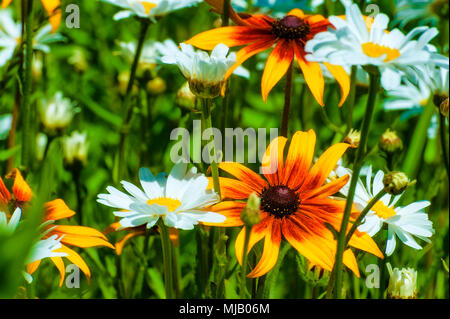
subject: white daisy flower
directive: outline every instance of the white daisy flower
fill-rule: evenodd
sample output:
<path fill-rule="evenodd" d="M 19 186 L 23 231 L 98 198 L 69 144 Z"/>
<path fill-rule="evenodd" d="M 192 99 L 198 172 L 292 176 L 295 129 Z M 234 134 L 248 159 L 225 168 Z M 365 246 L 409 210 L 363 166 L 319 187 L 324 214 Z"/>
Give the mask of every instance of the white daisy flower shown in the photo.
<path fill-rule="evenodd" d="M 414 73 L 414 66 L 429 64 L 439 65 L 448 69 L 448 59 L 437 54 L 435 48 L 428 43 L 438 34 L 437 28 L 416 27 L 405 36 L 398 28 L 391 31 L 386 30 L 390 19 L 384 14 L 378 14 L 370 25 L 368 18 L 366 21 L 357 5 L 349 3 L 346 7 L 346 20 L 332 15 L 329 20 L 334 27 L 325 32 L 319 33 L 311 40 L 306 43 L 305 50 L 312 53 L 306 57 L 309 61 L 326 62 L 336 65 L 373 65 L 378 67 L 381 73 L 381 85 L 388 90 L 394 89 L 400 85 L 402 75 L 409 75 Z M 418 40 L 411 40 L 419 35 Z"/>
<path fill-rule="evenodd" d="M 181 1 L 177 0 L 100 0 L 106 2 L 125 9 L 121 11 L 114 15 L 113 20 L 119 20 L 133 16 L 137 16 L 141 18 L 151 18 L 159 16 L 163 16 L 169 13 L 183 8 L 190 7 L 197 4 L 203 0 L 185 0 Z"/>
<path fill-rule="evenodd" d="M 357 230 L 368 233 L 372 238 L 382 228 L 385 223 L 388 227 L 388 237 L 386 247 L 386 255 L 390 256 L 394 251 L 396 246 L 396 236 L 406 245 L 416 249 L 423 248 L 415 241 L 414 236 L 427 242 L 431 242 L 428 238 L 434 234 L 432 223 L 423 209 L 430 205 L 430 201 L 420 201 L 412 203 L 404 207 L 394 207 L 403 194 L 395 196 L 386 193 L 372 208 L 363 220 Z M 357 185 L 354 199 L 354 203 L 358 210 L 362 211 L 368 204 L 384 187 L 383 181 L 384 173 L 380 170 L 376 174 L 372 182 L 372 167 L 369 165 L 366 177 L 366 187 L 359 178 Z M 334 170 L 338 178 L 349 174 L 351 177 L 352 171 L 341 166 Z M 350 181 L 340 191 L 344 196 L 348 195 Z"/>
<path fill-rule="evenodd" d="M 51 100 L 45 101 L 41 104 L 40 110 L 41 120 L 45 127 L 51 130 L 63 129 L 69 125 L 74 115 L 75 110 L 74 109 L 73 104 L 68 98 L 64 98 L 62 92 L 57 92 Z"/>
<path fill-rule="evenodd" d="M 21 34 L 22 30 L 21 23 L 14 21 L 11 9 L 0 9 L 0 67 L 6 64 L 13 56 L 16 49 L 21 44 Z M 48 24 L 39 29 L 35 35 L 33 41 L 33 46 L 34 50 L 42 51 L 49 54 L 50 50 L 49 44 L 55 42 L 62 41 L 66 38 L 57 33 L 51 34 L 52 26 Z"/>
<path fill-rule="evenodd" d="M 195 166 L 186 173 L 187 163 L 177 163 L 172 169 L 169 175 L 162 173 L 154 177 L 149 169 L 143 167 L 139 171 L 139 177 L 142 189 L 126 181 L 120 182 L 129 195 L 124 193 L 111 186 L 107 187 L 108 194 L 99 194 L 97 201 L 104 205 L 120 209 L 113 214 L 120 218 L 120 229 L 144 225 L 151 229 L 161 217 L 167 226 L 182 229 L 193 229 L 199 222 L 220 223 L 226 219 L 223 215 L 205 210 L 208 207 L 218 202 L 220 197 L 212 190 L 207 189 L 208 179 L 202 174 L 197 173 Z"/>
<path fill-rule="evenodd" d="M 387 91 L 386 93 L 388 97 L 384 102 L 383 106 L 385 110 L 390 111 L 400 110 L 419 109 L 427 105 L 431 93 L 430 89 L 423 81 L 419 81 L 418 86 L 415 85 L 408 81 L 406 83 L 397 87 L 396 89 Z"/>

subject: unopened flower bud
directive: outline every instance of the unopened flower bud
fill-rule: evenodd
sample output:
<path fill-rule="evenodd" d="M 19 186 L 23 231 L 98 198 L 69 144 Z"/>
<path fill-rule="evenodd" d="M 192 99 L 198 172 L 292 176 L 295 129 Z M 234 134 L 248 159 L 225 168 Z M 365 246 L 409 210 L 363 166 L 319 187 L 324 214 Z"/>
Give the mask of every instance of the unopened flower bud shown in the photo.
<path fill-rule="evenodd" d="M 165 92 L 167 87 L 166 84 L 165 80 L 160 77 L 157 77 L 147 82 L 147 90 L 149 94 L 154 95 L 159 95 Z"/>
<path fill-rule="evenodd" d="M 130 77 L 130 72 L 131 71 L 127 70 L 120 73 L 119 74 L 117 79 L 118 81 L 119 87 L 119 91 L 122 95 L 126 94 L 127 88 L 128 88 L 128 84 Z M 138 91 L 138 89 L 136 85 L 133 85 L 132 90 L 133 93 L 137 93 Z"/>
<path fill-rule="evenodd" d="M 178 91 L 176 96 L 175 103 L 180 106 L 182 107 L 190 110 L 195 109 L 197 97 L 194 95 L 190 89 L 189 84 L 187 81 Z"/>
<path fill-rule="evenodd" d="M 253 193 L 249 196 L 246 207 L 242 210 L 241 215 L 240 214 L 241 219 L 247 227 L 251 227 L 261 222 L 260 202 L 260 198 L 255 194 L 257 193 Z"/>
<path fill-rule="evenodd" d="M 191 79 L 187 82 L 189 82 L 189 86 L 192 93 L 201 98 L 209 99 L 213 99 L 219 96 L 221 92 L 222 88 L 226 81 L 222 81 L 214 83 L 210 83 L 193 79 Z"/>
<path fill-rule="evenodd" d="M 84 72 L 88 67 L 88 63 L 85 54 L 83 50 L 79 48 L 75 48 L 72 54 L 68 59 L 68 63 L 72 65 L 75 69 L 76 71 L 80 72 Z"/>
<path fill-rule="evenodd" d="M 44 157 L 45 153 L 45 150 L 48 142 L 48 138 L 46 134 L 42 133 L 38 133 L 36 137 L 36 157 L 38 161 L 42 161 Z"/>
<path fill-rule="evenodd" d="M 443 116 L 448 117 L 449 115 L 449 98 L 445 99 L 440 105 L 440 111 Z"/>
<path fill-rule="evenodd" d="M 417 271 L 412 268 L 406 268 L 400 269 L 396 268 L 392 269 L 392 267 L 388 262 L 387 266 L 390 276 L 389 283 L 387 293 L 387 299 L 417 299 L 417 290 L 416 286 L 417 280 Z"/>
<path fill-rule="evenodd" d="M 391 131 L 390 129 L 387 129 L 383 134 L 380 139 L 379 144 L 380 149 L 388 153 L 392 153 L 403 150 L 403 143 L 399 136 L 397 135 L 395 131 Z"/>
<path fill-rule="evenodd" d="M 70 166 L 76 163 L 83 165 L 86 163 L 87 159 L 88 148 L 87 137 L 86 133 L 81 133 L 74 131 L 69 137 L 65 137 L 63 143 L 64 159 L 66 164 Z"/>
<path fill-rule="evenodd" d="M 389 173 L 385 175 L 383 179 L 383 183 L 387 192 L 392 195 L 398 195 L 402 193 L 410 184 L 409 178 L 408 177 L 405 173 L 401 172 L 395 172 L 395 171 Z"/>
<path fill-rule="evenodd" d="M 446 94 L 437 93 L 433 95 L 433 102 L 436 107 L 440 108 L 440 106 L 447 98 L 448 100 L 448 95 Z"/>
<path fill-rule="evenodd" d="M 355 130 L 352 129 L 345 138 L 343 142 L 349 144 L 352 148 L 356 148 L 359 146 L 361 135 L 359 131 Z"/>

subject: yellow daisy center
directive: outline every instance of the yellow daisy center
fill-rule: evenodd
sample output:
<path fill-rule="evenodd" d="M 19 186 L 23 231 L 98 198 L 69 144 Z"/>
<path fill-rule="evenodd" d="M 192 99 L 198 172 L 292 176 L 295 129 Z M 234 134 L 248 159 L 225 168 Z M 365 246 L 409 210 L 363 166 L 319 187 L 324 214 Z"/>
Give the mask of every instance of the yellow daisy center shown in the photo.
<path fill-rule="evenodd" d="M 150 3 L 142 1 L 139 2 L 144 6 L 145 13 L 148 14 L 149 14 L 151 9 L 157 6 L 157 4 Z"/>
<path fill-rule="evenodd" d="M 163 197 L 160 197 L 162 198 L 152 199 L 147 201 L 147 204 L 150 205 L 156 204 L 167 207 L 169 212 L 174 212 L 181 204 L 180 200 Z"/>
<path fill-rule="evenodd" d="M 400 52 L 398 49 L 394 49 L 383 46 L 369 42 L 362 44 L 362 49 L 364 53 L 368 56 L 376 58 L 382 56 L 382 55 L 386 55 L 384 62 L 388 62 L 394 60 L 400 56 Z"/>
<path fill-rule="evenodd" d="M 395 210 L 391 207 L 387 207 L 383 202 L 379 201 L 370 209 L 375 212 L 378 217 L 385 219 L 387 219 L 391 217 L 396 215 L 396 214 Z"/>

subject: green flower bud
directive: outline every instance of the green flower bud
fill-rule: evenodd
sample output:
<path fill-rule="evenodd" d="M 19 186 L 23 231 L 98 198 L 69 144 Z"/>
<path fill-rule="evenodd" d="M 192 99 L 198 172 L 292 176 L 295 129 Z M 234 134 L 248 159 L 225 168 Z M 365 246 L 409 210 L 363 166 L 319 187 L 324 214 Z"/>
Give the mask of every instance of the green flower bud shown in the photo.
<path fill-rule="evenodd" d="M 403 150 L 403 143 L 399 136 L 397 135 L 395 131 L 391 131 L 390 129 L 387 129 L 383 134 L 380 139 L 379 144 L 379 148 L 384 151 L 388 153 L 392 153 Z"/>
<path fill-rule="evenodd" d="M 158 95 L 163 94 L 166 90 L 167 86 L 165 81 L 164 79 L 160 77 L 157 77 L 147 82 L 147 91 L 152 95 Z"/>
<path fill-rule="evenodd" d="M 445 99 L 440 105 L 440 111 L 443 116 L 448 117 L 449 115 L 449 98 Z"/>
<path fill-rule="evenodd" d="M 398 195 L 402 193 L 410 184 L 409 178 L 406 174 L 402 172 L 398 172 L 394 171 L 389 173 L 385 175 L 383 179 L 383 183 L 387 192 L 392 195 Z"/>
<path fill-rule="evenodd" d="M 241 215 L 240 214 L 241 219 L 247 227 L 251 227 L 261 222 L 261 217 L 260 206 L 261 202 L 260 198 L 255 194 L 257 193 L 253 193 L 249 196 L 246 207 L 242 210 Z"/>
<path fill-rule="evenodd" d="M 351 129 L 347 136 L 345 137 L 344 142 L 345 143 L 349 144 L 352 148 L 356 148 L 358 147 L 360 142 L 361 134 L 358 130 Z"/>

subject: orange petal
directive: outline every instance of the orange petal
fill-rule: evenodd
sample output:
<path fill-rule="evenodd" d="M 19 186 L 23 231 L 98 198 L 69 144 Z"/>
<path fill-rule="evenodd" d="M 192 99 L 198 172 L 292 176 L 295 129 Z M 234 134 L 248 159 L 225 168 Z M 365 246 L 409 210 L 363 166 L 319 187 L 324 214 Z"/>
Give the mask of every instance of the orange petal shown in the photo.
<path fill-rule="evenodd" d="M 222 199 L 247 199 L 254 190 L 251 186 L 245 183 L 235 179 L 230 178 L 220 177 L 219 180 Z"/>
<path fill-rule="evenodd" d="M 13 0 L 2 0 L 2 4 L 1 6 L 2 8 L 6 8 L 12 1 Z"/>
<path fill-rule="evenodd" d="M 220 224 L 216 223 L 212 223 L 202 222 L 203 225 L 210 226 L 230 227 L 241 226 L 243 225 L 240 215 L 246 204 L 245 202 L 223 201 L 210 208 L 211 211 L 219 213 L 225 216 L 226 220 Z"/>
<path fill-rule="evenodd" d="M 107 234 L 117 231 L 121 226 L 120 222 L 116 222 L 111 224 L 104 230 L 104 232 L 102 233 Z"/>
<path fill-rule="evenodd" d="M 286 73 L 290 66 L 293 60 L 294 54 L 292 46 L 293 41 L 289 40 L 281 39 L 277 44 L 274 49 L 268 57 L 262 78 L 261 84 L 262 96 L 264 101 L 267 102 L 267 97 L 269 93 L 272 89 L 280 80 Z"/>
<path fill-rule="evenodd" d="M 370 253 L 382 259 L 384 258 L 384 254 L 382 253 L 377 245 L 373 239 L 366 233 L 356 230 L 349 242 L 350 247 L 351 246 Z"/>
<path fill-rule="evenodd" d="M 146 234 L 146 231 L 131 231 L 131 232 L 125 235 L 122 239 L 118 241 L 115 245 L 116 254 L 119 255 L 122 253 L 125 243 L 131 238 L 137 236 L 142 236 Z"/>
<path fill-rule="evenodd" d="M 287 15 L 290 15 L 295 16 L 299 18 L 304 18 L 305 16 L 303 11 L 297 8 L 295 8 L 291 10 Z"/>
<path fill-rule="evenodd" d="M 88 266 L 81 256 L 73 250 L 63 245 L 60 249 L 56 250 L 59 252 L 63 252 L 68 254 L 69 255 L 65 257 L 68 259 L 74 264 L 78 267 L 79 267 L 81 271 L 85 274 L 88 280 L 89 281 L 91 274 Z"/>
<path fill-rule="evenodd" d="M 226 72 L 225 79 L 226 79 L 243 63 L 248 59 L 256 54 L 268 49 L 275 43 L 275 38 L 271 34 L 267 36 L 261 37 L 261 39 L 256 42 L 241 49 L 236 53 L 236 63 Z"/>
<path fill-rule="evenodd" d="M 114 249 L 114 246 L 113 246 L 107 241 L 101 238 L 95 237 L 84 236 L 69 234 L 64 234 L 64 236 L 61 241 L 61 242 L 66 244 L 83 248 L 86 248 L 100 246 L 105 246 Z M 53 233 L 59 234 L 61 234 L 55 231 L 53 231 L 48 234 L 55 234 Z"/>
<path fill-rule="evenodd" d="M 41 260 L 37 260 L 37 261 L 32 262 L 27 265 L 27 273 L 32 274 L 36 271 L 39 266 L 41 262 Z"/>
<path fill-rule="evenodd" d="M 310 171 L 307 179 L 301 188 L 303 192 L 322 186 L 328 176 L 335 167 L 338 161 L 342 156 L 350 145 L 346 143 L 337 143 L 326 150 L 320 157 L 313 166 Z"/>
<path fill-rule="evenodd" d="M 267 186 L 267 182 L 258 174 L 257 174 L 250 169 L 243 165 L 238 163 L 230 162 L 223 162 L 219 164 L 219 168 L 232 175 L 241 181 L 247 184 L 252 187 L 255 191 L 259 192 L 265 187 Z"/>
<path fill-rule="evenodd" d="M 249 253 L 255 244 L 264 238 L 269 230 L 274 219 L 273 217 L 268 217 L 263 219 L 260 223 L 252 228 L 248 245 L 247 255 Z M 240 232 L 236 238 L 235 245 L 235 251 L 238 262 L 242 265 L 243 253 L 244 249 L 245 237 L 245 227 L 243 227 Z"/>
<path fill-rule="evenodd" d="M 31 189 L 24 179 L 23 178 L 20 172 L 16 167 L 15 169 L 6 176 L 9 179 L 14 179 L 13 188 L 13 193 L 16 200 L 20 202 L 29 202 L 31 199 L 32 193 Z"/>
<path fill-rule="evenodd" d="M 50 257 L 50 258 L 57 268 L 60 274 L 59 288 L 60 287 L 63 285 L 63 284 L 65 276 L 65 266 L 62 258 L 60 257 Z M 62 249 L 58 249 L 59 252 Z"/>
<path fill-rule="evenodd" d="M 0 176 L 0 205 L 6 205 L 11 199 L 11 195 L 3 181 L 3 180 Z"/>
<path fill-rule="evenodd" d="M 266 234 L 264 244 L 264 248 L 262 256 L 259 262 L 247 277 L 253 278 L 262 276 L 268 272 L 274 267 L 276 263 L 278 258 L 280 245 L 281 241 L 281 223 L 280 219 L 275 218 L 268 228 Z"/>
<path fill-rule="evenodd" d="M 56 31 L 60 24 L 62 15 L 61 11 L 60 6 L 61 5 L 60 0 L 41 0 L 42 3 L 49 16 L 49 20 L 52 26 L 52 33 Z"/>
<path fill-rule="evenodd" d="M 288 153 L 285 164 L 284 177 L 282 183 L 293 189 L 297 189 L 303 182 L 307 175 L 313 159 L 316 140 L 316 134 L 312 129 L 307 132 L 299 131 L 295 133 L 290 144 Z"/>
<path fill-rule="evenodd" d="M 283 175 L 284 163 L 283 165 L 284 157 L 284 150 L 287 139 L 284 137 L 280 137 L 273 139 L 267 148 L 262 160 L 261 166 L 263 174 L 271 185 L 278 185 L 283 179 Z"/>
<path fill-rule="evenodd" d="M 303 193 L 302 196 L 302 200 L 303 200 L 316 197 L 327 197 L 332 195 L 338 192 L 346 185 L 349 180 L 350 176 L 346 175 L 322 186 L 314 189 L 309 192 Z"/>
<path fill-rule="evenodd" d="M 294 47 L 295 54 L 299 65 L 302 71 L 305 81 L 310 89 L 314 97 L 318 103 L 322 106 L 324 106 L 323 98 L 324 88 L 324 78 L 323 78 L 319 63 L 306 61 L 304 57 L 306 54 L 301 44 L 295 42 Z"/>
<path fill-rule="evenodd" d="M 348 96 L 350 91 L 350 77 L 342 66 L 336 65 L 332 65 L 326 62 L 324 64 L 336 80 L 340 86 L 341 90 L 341 98 L 339 104 L 340 107 L 344 103 Z"/>
<path fill-rule="evenodd" d="M 98 237 L 107 240 L 107 238 L 104 234 L 97 230 L 93 228 L 84 226 L 68 225 L 59 225 L 52 231 L 62 234 L 67 234 L 78 235 L 84 237 Z"/>
<path fill-rule="evenodd" d="M 360 275 L 358 264 L 356 259 L 353 253 L 350 249 L 347 249 L 343 254 L 343 262 L 359 279 Z"/>
<path fill-rule="evenodd" d="M 61 199 L 58 199 L 51 201 L 44 204 L 45 213 L 44 214 L 44 220 L 59 220 L 64 218 L 68 218 L 74 216 L 76 213 L 68 207 L 66 203 Z"/>
<path fill-rule="evenodd" d="M 186 44 L 190 44 L 204 50 L 213 50 L 218 44 L 222 43 L 230 47 L 244 45 L 252 43 L 270 35 L 271 35 L 271 32 L 265 29 L 246 26 L 229 26 L 214 29 L 200 33 L 185 42 Z"/>

